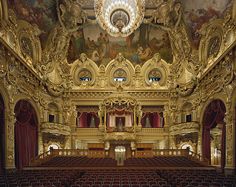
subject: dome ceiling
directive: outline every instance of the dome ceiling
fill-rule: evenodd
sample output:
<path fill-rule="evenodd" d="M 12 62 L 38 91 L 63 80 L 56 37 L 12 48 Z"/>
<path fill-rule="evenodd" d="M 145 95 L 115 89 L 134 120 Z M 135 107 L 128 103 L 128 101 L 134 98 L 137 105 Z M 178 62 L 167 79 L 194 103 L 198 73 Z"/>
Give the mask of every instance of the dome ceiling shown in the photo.
<path fill-rule="evenodd" d="M 99 65 L 103 64 L 106 65 L 110 60 L 115 58 L 119 52 L 121 53 L 135 65 L 138 64 L 142 65 L 143 63 L 152 58 L 155 53 L 160 53 L 162 59 L 171 64 L 173 60 L 173 55 L 171 50 L 171 45 L 167 32 L 159 28 L 153 27 L 151 25 L 143 24 L 133 33 L 126 37 L 113 37 L 109 35 L 97 24 L 93 24 L 89 24 L 73 33 L 70 42 L 67 57 L 68 62 L 71 63 L 79 57 L 81 53 L 86 53 L 88 57 L 94 61 Z M 18 18 L 28 21 L 32 24 L 36 24 L 42 32 L 40 36 L 42 48 L 46 47 L 46 42 L 50 32 L 58 23 L 57 6 L 55 0 L 9 0 L 8 3 L 10 8 L 14 10 Z M 191 40 L 191 44 L 193 48 L 197 49 L 199 44 L 199 31 L 204 23 L 208 22 L 210 19 L 222 17 L 228 6 L 231 6 L 232 0 L 180 0 L 183 7 L 184 19 L 187 26 L 187 30 Z M 164 0 L 145 0 L 146 6 L 145 17 L 148 18 L 156 12 L 160 14 L 165 13 L 156 11 L 159 9 Z M 78 1 L 81 5 L 88 18 L 95 19 L 94 6 L 93 0 L 80 0 Z M 161 17 L 159 17 L 157 21 L 162 22 Z"/>

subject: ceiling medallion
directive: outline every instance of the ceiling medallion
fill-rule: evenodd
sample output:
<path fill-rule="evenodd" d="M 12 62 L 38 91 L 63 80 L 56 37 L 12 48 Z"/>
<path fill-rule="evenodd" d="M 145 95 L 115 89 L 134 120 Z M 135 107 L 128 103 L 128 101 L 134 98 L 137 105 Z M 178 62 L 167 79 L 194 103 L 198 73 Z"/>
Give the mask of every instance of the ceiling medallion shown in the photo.
<path fill-rule="evenodd" d="M 106 31 L 112 36 L 117 37 L 126 37 L 136 30 L 139 27 L 143 20 L 145 11 L 145 0 L 95 0 L 94 2 L 95 14 L 97 20 L 101 27 Z"/>

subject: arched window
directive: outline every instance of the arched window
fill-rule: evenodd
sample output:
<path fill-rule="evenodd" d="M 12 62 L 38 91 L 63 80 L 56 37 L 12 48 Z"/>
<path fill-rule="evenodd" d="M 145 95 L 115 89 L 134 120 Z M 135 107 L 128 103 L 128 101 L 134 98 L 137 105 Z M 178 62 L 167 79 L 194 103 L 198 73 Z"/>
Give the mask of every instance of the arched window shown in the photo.
<path fill-rule="evenodd" d="M 60 146 L 58 144 L 52 143 L 54 144 L 50 144 L 47 149 L 47 151 L 50 151 L 52 149 L 60 149 Z"/>
<path fill-rule="evenodd" d="M 127 80 L 127 74 L 125 70 L 124 72 L 124 70 L 120 68 L 118 69 L 114 72 L 113 77 L 115 82 L 126 82 Z"/>

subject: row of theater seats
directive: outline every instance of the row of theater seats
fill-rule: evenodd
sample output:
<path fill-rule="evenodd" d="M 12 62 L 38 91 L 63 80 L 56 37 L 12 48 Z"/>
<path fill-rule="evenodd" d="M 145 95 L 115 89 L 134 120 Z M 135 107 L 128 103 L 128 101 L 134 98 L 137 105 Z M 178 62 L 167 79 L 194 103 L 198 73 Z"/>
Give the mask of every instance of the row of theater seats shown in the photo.
<path fill-rule="evenodd" d="M 200 167 L 204 165 L 202 165 L 185 157 L 181 156 L 170 157 L 160 156 L 162 157 L 144 158 L 130 158 L 124 161 L 124 166 L 131 167 L 184 167 Z M 47 167 L 91 167 L 89 166 L 96 167 L 115 167 L 117 164 L 116 160 L 115 160 L 111 158 L 89 158 L 84 156 L 84 157 L 69 156 L 67 157 L 55 157 L 48 161 L 40 165 L 40 166 Z"/>
<path fill-rule="evenodd" d="M 234 175 L 229 175 L 225 176 L 225 175 L 221 173 L 217 173 L 216 170 L 206 170 L 202 169 L 198 170 L 180 170 L 176 169 L 174 170 L 158 170 L 157 173 L 160 177 L 164 178 L 171 186 L 184 186 L 193 187 L 197 186 L 208 187 L 206 186 L 213 187 L 236 187 L 236 176 Z"/>
<path fill-rule="evenodd" d="M 135 169 L 113 169 L 109 169 L 97 170 L 53 170 L 28 170 L 9 172 L 5 175 L 0 175 L 0 187 L 236 187 L 236 176 L 227 176 L 218 173 L 214 170 L 207 169 L 203 170 L 195 169 L 177 169 L 167 170 Z"/>
<path fill-rule="evenodd" d="M 126 160 L 125 161 L 125 166 L 147 166 L 164 167 L 199 167 L 203 166 L 202 164 L 198 163 L 187 158 L 182 156 L 175 156 L 171 157 L 169 156 L 167 157 L 163 156 L 159 156 L 161 157 L 145 158 L 130 158 Z"/>
<path fill-rule="evenodd" d="M 154 186 L 167 187 L 171 187 L 164 178 L 162 178 L 157 174 L 155 170 L 107 170 L 103 170 L 101 171 L 89 171 L 85 173 L 82 177 L 78 179 L 73 183 L 71 187 L 88 186 L 86 187 L 91 186 L 95 187 L 99 186 L 108 187 L 112 186 L 113 187 L 118 187 L 120 186 L 125 187 L 134 186 L 132 187 L 139 186 L 145 187 Z"/>
<path fill-rule="evenodd" d="M 57 156 L 59 157 L 54 157 L 48 161 L 40 165 L 40 166 L 47 167 L 91 167 L 89 166 L 96 167 L 107 167 L 111 166 L 115 167 L 117 164 L 116 160 L 115 160 L 111 158 L 90 158 L 83 156 L 84 157 L 72 156 L 63 157 Z"/>
<path fill-rule="evenodd" d="M 69 187 L 76 179 L 81 177 L 84 173 L 82 171 L 68 170 L 23 170 L 21 171 L 14 171 L 8 172 L 0 177 L 0 187 Z"/>

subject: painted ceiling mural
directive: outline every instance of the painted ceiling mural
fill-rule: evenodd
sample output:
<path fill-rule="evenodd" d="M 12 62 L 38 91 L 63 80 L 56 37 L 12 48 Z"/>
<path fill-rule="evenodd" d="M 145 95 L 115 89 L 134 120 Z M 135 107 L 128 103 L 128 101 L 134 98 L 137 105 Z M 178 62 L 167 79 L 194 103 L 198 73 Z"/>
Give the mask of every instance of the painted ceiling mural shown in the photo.
<path fill-rule="evenodd" d="M 211 19 L 217 18 L 221 18 L 229 6 L 230 7 L 232 4 L 232 0 L 181 0 L 182 3 L 184 7 L 185 13 L 185 20 L 190 30 L 195 47 L 197 47 L 199 42 L 199 37 L 200 37 L 198 32 L 201 28 L 203 24 L 207 22 Z"/>
<path fill-rule="evenodd" d="M 169 63 L 172 63 L 173 58 L 169 41 L 168 34 L 163 30 L 144 24 L 132 34 L 125 38 L 117 38 L 109 36 L 106 32 L 101 29 L 98 24 L 91 24 L 74 33 L 71 39 L 67 60 L 70 64 L 79 57 L 81 53 L 85 53 L 94 61 L 99 65 L 106 64 L 120 52 L 133 63 L 142 65 L 146 61 L 151 58 L 156 52 L 160 53 L 161 57 Z M 23 19 L 33 24 L 37 24 L 42 33 L 40 36 L 43 49 L 44 48 L 49 32 L 55 25 L 57 21 L 56 4 L 56 0 L 8 0 L 9 7 L 13 9 L 16 13 L 18 18 Z M 185 20 L 189 28 L 189 31 L 192 37 L 194 46 L 197 47 L 199 42 L 199 36 L 198 32 L 202 25 L 211 19 L 214 18 L 222 17 L 225 11 L 231 4 L 232 0 L 181 0 L 184 7 Z M 93 0 L 86 1 L 82 0 L 81 2 L 83 7 L 87 9 L 92 9 Z M 152 6 L 161 0 L 149 0 L 146 4 L 149 9 L 149 7 L 156 8 Z"/>

